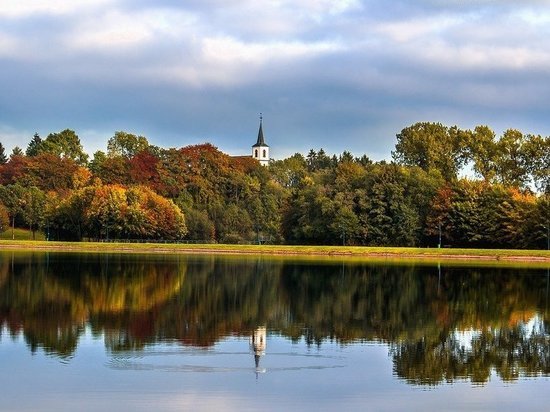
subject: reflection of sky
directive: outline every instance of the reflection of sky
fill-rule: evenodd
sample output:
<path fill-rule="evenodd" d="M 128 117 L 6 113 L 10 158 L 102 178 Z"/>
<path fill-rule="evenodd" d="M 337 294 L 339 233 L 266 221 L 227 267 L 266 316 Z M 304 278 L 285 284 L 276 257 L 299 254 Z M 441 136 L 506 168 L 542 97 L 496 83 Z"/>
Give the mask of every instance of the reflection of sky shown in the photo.
<path fill-rule="evenodd" d="M 456 329 L 453 334 L 453 337 L 465 351 L 471 351 L 474 340 L 478 339 L 482 333 L 482 329 L 470 329 L 460 330 Z M 519 324 L 524 331 L 526 339 L 530 339 L 533 334 L 541 335 L 541 336 L 545 334 L 544 330 L 544 319 L 538 314 Z"/>
<path fill-rule="evenodd" d="M 525 327 L 526 333 L 526 337 L 530 338 L 534 333 L 541 334 L 543 334 L 545 329 L 544 326 L 544 319 L 538 314 L 534 316 L 526 322 Z"/>
<path fill-rule="evenodd" d="M 550 400 L 547 378 L 521 380 L 515 383 L 504 383 L 497 378 L 480 387 L 462 381 L 435 387 L 411 386 L 393 376 L 391 359 L 386 345 L 361 343 L 347 345 L 325 342 L 320 346 L 307 347 L 303 341 L 293 343 L 280 336 L 268 335 L 266 354 L 261 360 L 261 365 L 267 372 L 256 377 L 253 358 L 248 339 L 243 337 L 230 337 L 207 349 L 188 348 L 175 343 L 151 345 L 138 352 L 107 353 L 102 336 L 94 338 L 87 328 L 73 357 L 63 362 L 40 351 L 32 355 L 20 335 L 13 339 L 3 330 L 0 346 L 3 372 L 0 376 L 0 410 L 91 410 L 143 411 L 156 410 L 326 410 L 514 410 L 544 410 Z"/>
<path fill-rule="evenodd" d="M 469 351 L 472 349 L 472 344 L 474 339 L 476 339 L 480 336 L 481 332 L 480 330 L 469 329 L 467 330 L 456 330 L 454 333 L 454 338 L 464 350 Z"/>

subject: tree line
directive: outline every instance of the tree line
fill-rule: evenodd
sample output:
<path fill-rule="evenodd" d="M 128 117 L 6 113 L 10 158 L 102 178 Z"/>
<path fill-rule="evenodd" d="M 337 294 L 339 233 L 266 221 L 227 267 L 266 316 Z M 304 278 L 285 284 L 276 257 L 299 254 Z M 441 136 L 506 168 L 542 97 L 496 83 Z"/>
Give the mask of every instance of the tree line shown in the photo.
<path fill-rule="evenodd" d="M 49 134 L 44 140 L 36 133 L 24 151 L 16 146 L 8 157 L 0 142 L 0 229 L 20 227 L 43 231 L 49 239 L 69 240 L 94 239 L 182 239 L 223 243 L 260 242 L 299 244 L 341 244 L 352 245 L 547 248 L 550 219 L 550 138 L 509 129 L 499 137 L 487 126 L 478 126 L 471 130 L 424 122 L 405 127 L 398 135 L 391 161 L 374 162 L 365 155 L 356 158 L 349 152 L 330 156 L 321 149 L 270 162 L 269 167 L 262 167 L 253 158 L 228 156 L 208 143 L 168 149 L 150 144 L 146 137 L 118 131 L 108 140 L 106 150 L 96 152 L 91 159 L 84 152 L 78 135 L 69 129 Z"/>

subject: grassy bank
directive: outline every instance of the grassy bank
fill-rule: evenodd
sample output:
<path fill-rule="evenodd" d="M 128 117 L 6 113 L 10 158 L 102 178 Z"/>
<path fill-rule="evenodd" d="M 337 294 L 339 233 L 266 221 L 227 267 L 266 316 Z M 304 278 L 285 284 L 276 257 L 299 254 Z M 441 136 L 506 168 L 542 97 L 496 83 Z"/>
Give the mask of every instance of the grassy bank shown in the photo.
<path fill-rule="evenodd" d="M 276 245 L 241 245 L 207 244 L 194 245 L 178 244 L 140 243 L 62 242 L 0 240 L 0 249 L 19 250 L 44 250 L 96 252 L 153 253 L 211 253 L 253 255 L 294 256 L 327 256 L 386 259 L 410 259 L 478 261 L 539 262 L 545 264 L 550 264 L 550 252 L 542 250 L 457 249 L 378 247 L 331 246 L 298 246 Z"/>
<path fill-rule="evenodd" d="M 32 240 L 32 232 L 28 230 L 19 228 L 15 228 L 13 232 L 13 236 L 15 240 Z M 12 240 L 12 232 L 11 228 L 3 232 L 0 232 L 0 240 Z M 45 240 L 45 235 L 40 231 L 36 231 L 35 236 L 36 240 Z"/>

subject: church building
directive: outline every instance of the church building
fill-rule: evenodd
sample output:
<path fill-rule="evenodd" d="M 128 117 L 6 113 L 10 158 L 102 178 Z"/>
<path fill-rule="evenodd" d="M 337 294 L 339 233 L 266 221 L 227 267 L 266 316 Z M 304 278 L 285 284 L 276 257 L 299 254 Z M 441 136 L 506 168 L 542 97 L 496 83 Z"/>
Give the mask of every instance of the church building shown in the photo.
<path fill-rule="evenodd" d="M 258 133 L 257 142 L 252 147 L 252 157 L 260 162 L 261 166 L 268 166 L 270 158 L 269 155 L 269 146 L 265 143 L 262 126 L 262 122 L 263 118 L 260 113 L 260 124 Z"/>

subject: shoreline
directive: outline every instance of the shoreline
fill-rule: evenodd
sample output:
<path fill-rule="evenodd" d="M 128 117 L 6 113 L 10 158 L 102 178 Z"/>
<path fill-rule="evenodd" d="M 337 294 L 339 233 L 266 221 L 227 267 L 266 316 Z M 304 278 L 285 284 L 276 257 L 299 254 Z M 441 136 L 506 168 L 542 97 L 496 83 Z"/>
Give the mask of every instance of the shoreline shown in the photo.
<path fill-rule="evenodd" d="M 542 250 L 474 249 L 454 249 L 379 247 L 345 246 L 301 246 L 279 245 L 237 245 L 215 244 L 187 244 L 91 242 L 61 242 L 0 240 L 0 250 L 79 252 L 124 253 L 211 254 L 240 255 L 282 256 L 297 257 L 304 256 L 319 257 L 323 256 L 344 258 L 348 257 L 368 259 L 417 260 L 471 261 L 529 263 L 550 263 L 550 252 Z"/>

